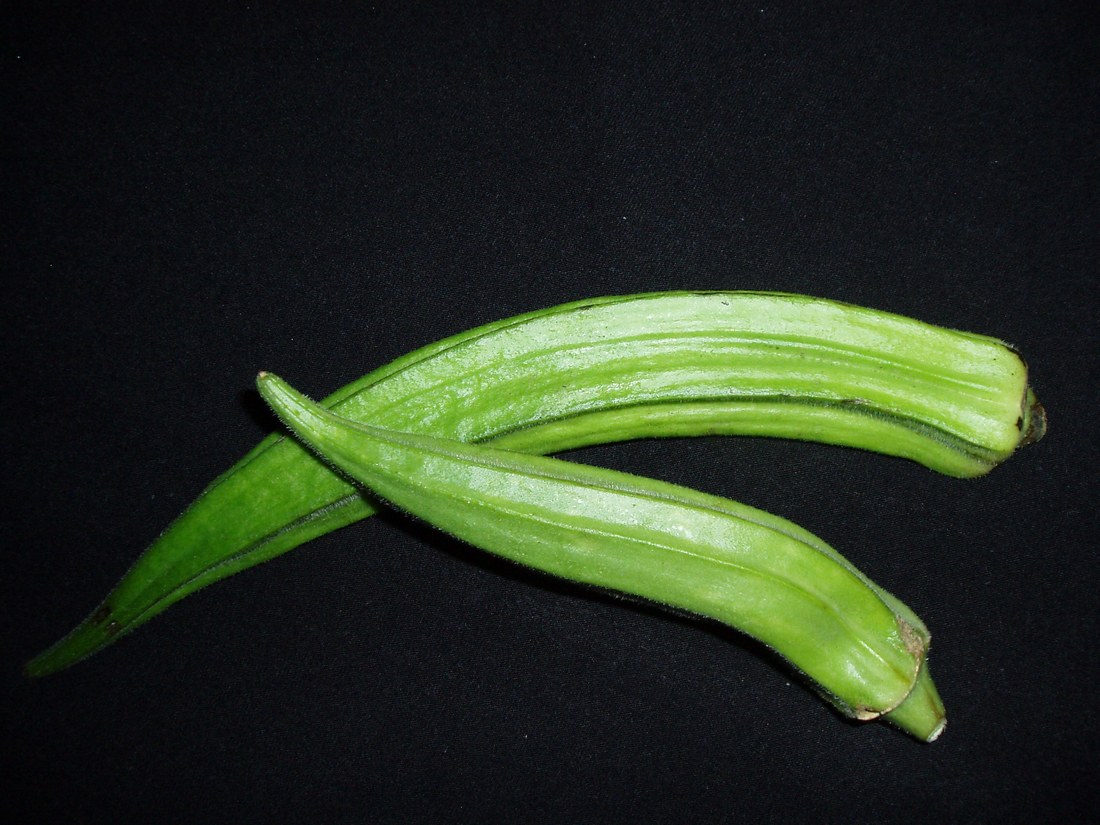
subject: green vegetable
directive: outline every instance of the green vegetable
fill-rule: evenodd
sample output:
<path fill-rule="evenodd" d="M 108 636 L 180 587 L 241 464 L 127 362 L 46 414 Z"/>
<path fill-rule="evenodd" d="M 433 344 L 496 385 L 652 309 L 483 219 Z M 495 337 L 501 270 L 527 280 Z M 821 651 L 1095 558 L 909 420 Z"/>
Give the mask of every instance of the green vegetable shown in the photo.
<path fill-rule="evenodd" d="M 937 471 L 958 476 L 980 476 L 1044 430 L 1043 413 L 1027 386 L 1026 367 L 1014 351 L 996 339 L 947 330 L 891 314 L 820 299 L 772 292 L 650 293 L 577 302 L 496 322 L 424 347 L 346 386 L 322 403 L 350 419 L 525 452 L 548 453 L 590 444 L 645 437 L 729 434 L 798 438 L 863 448 L 916 460 Z M 216 480 L 146 551 L 104 601 L 74 631 L 26 665 L 27 674 L 39 676 L 62 669 L 104 647 L 194 591 L 374 513 L 374 505 L 295 442 L 274 434 Z"/>
<path fill-rule="evenodd" d="M 844 714 L 859 719 L 887 718 L 921 740 L 932 741 L 945 727 L 944 711 L 927 672 L 928 631 L 911 611 L 880 589 L 819 540 L 791 523 L 741 504 L 666 483 L 608 470 L 428 436 L 402 433 L 348 421 L 305 399 L 274 375 L 260 373 L 258 389 L 286 425 L 317 454 L 391 504 L 477 546 L 511 560 L 563 578 L 640 597 L 729 624 L 770 646 L 810 679 Z"/>

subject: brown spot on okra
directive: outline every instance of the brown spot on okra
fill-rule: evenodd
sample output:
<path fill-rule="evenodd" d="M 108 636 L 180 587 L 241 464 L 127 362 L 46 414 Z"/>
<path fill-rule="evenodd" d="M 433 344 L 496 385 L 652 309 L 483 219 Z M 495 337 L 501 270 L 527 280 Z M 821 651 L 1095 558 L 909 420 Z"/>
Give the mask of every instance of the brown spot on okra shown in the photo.
<path fill-rule="evenodd" d="M 91 623 L 96 626 L 102 626 L 105 634 L 109 637 L 115 636 L 121 630 L 121 624 L 116 620 L 111 618 L 113 612 L 110 605 L 105 604 L 96 610 L 91 619 Z"/>
<path fill-rule="evenodd" d="M 908 653 L 921 660 L 927 651 L 928 645 L 927 639 L 923 637 L 911 624 L 898 616 L 897 620 L 901 639 Z"/>

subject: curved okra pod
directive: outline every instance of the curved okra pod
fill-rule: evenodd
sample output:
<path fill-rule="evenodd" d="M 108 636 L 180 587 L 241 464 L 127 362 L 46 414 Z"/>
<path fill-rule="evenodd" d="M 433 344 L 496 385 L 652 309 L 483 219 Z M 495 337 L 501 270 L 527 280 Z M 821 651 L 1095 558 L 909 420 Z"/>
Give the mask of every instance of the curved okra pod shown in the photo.
<path fill-rule="evenodd" d="M 887 718 L 922 740 L 931 741 L 944 729 L 944 711 L 927 672 L 928 631 L 916 617 L 820 542 L 790 523 L 750 507 L 671 484 L 609 470 L 429 436 L 402 433 L 348 421 L 312 403 L 271 374 L 261 373 L 257 383 L 263 396 L 287 426 L 317 454 L 386 501 L 467 542 L 511 560 L 563 578 L 624 593 L 721 621 L 758 639 L 781 654 L 846 715 L 860 719 Z"/>
<path fill-rule="evenodd" d="M 863 448 L 918 461 L 935 470 L 955 476 L 979 476 L 1043 433 L 1044 417 L 1028 386 L 1026 367 L 1012 348 L 995 339 L 935 327 L 915 320 L 832 301 L 779 293 L 716 292 L 712 293 L 658 293 L 586 300 L 499 321 L 424 347 L 346 386 L 322 402 L 346 418 L 530 453 L 548 453 L 591 444 L 654 436 L 759 435 L 806 439 Z M 28 664 L 27 673 L 36 677 L 62 669 L 104 647 L 194 591 L 374 513 L 373 504 L 294 441 L 273 434 L 220 477 L 144 552 L 119 584 L 80 626 Z"/>

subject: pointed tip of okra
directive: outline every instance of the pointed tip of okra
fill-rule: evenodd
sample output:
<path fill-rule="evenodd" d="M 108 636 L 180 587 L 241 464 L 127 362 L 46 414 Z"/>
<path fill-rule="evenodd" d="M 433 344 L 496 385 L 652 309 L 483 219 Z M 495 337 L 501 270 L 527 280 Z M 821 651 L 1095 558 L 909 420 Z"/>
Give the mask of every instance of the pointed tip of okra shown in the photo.
<path fill-rule="evenodd" d="M 926 659 L 922 664 L 912 690 L 906 698 L 894 709 L 882 715 L 883 719 L 922 741 L 930 743 L 939 737 L 946 727 L 947 722 L 945 708 L 930 675 Z"/>
<path fill-rule="evenodd" d="M 324 417 L 324 413 L 317 404 L 291 386 L 276 374 L 265 371 L 259 371 L 256 381 L 257 390 L 279 419 L 293 432 L 298 433 L 307 418 L 315 424 Z"/>
<path fill-rule="evenodd" d="M 279 416 L 279 409 L 276 402 L 288 396 L 297 398 L 300 394 L 276 374 L 265 370 L 261 370 L 257 373 L 256 382 L 257 391 Z"/>
<path fill-rule="evenodd" d="M 111 607 L 105 603 L 60 640 L 24 664 L 22 671 L 24 676 L 29 679 L 38 679 L 63 670 L 97 652 L 115 640 L 123 629 L 113 617 Z"/>
<path fill-rule="evenodd" d="M 274 390 L 280 387 L 286 386 L 285 382 L 277 375 L 271 372 L 265 370 L 261 370 L 257 373 L 256 380 L 256 387 L 262 397 L 270 404 L 271 400 L 270 393 Z"/>
<path fill-rule="evenodd" d="M 282 387 L 290 387 L 287 383 L 275 373 L 265 370 L 261 370 L 257 373 L 256 380 L 256 385 L 261 394 L 275 386 Z"/>

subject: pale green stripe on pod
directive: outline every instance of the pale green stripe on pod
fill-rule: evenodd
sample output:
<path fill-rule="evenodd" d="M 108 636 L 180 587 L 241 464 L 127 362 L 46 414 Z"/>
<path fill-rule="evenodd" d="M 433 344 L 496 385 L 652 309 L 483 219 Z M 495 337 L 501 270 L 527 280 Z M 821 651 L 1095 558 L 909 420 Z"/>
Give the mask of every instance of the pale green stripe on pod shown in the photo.
<path fill-rule="evenodd" d="M 1043 429 L 1041 409 L 1027 393 L 1026 367 L 1013 350 L 995 339 L 947 330 L 902 317 L 825 300 L 776 293 L 718 292 L 714 293 L 657 293 L 577 302 L 496 322 L 424 347 L 348 385 L 322 402 L 349 419 L 535 453 L 642 437 L 729 434 L 798 438 L 863 448 L 916 460 L 938 471 L 957 476 L 981 475 Z M 26 666 L 30 675 L 51 673 L 95 652 L 195 590 L 278 555 L 306 541 L 372 514 L 374 506 L 295 442 L 273 435 L 216 480 L 146 551 L 101 605 L 75 630 Z"/>
<path fill-rule="evenodd" d="M 945 716 L 927 676 L 919 681 L 929 641 L 924 625 L 914 625 L 834 551 L 822 552 L 820 540 L 806 541 L 802 529 L 748 506 L 659 481 L 608 470 L 423 435 L 406 434 L 348 421 L 309 401 L 272 374 L 260 374 L 259 390 L 285 424 L 320 456 L 388 502 L 465 541 L 516 562 L 570 580 L 639 597 L 727 623 L 772 647 L 808 678 L 844 713 L 858 719 L 874 719 L 907 703 L 918 683 L 921 689 L 911 706 L 894 718 L 920 739 L 931 740 L 942 730 Z"/>

